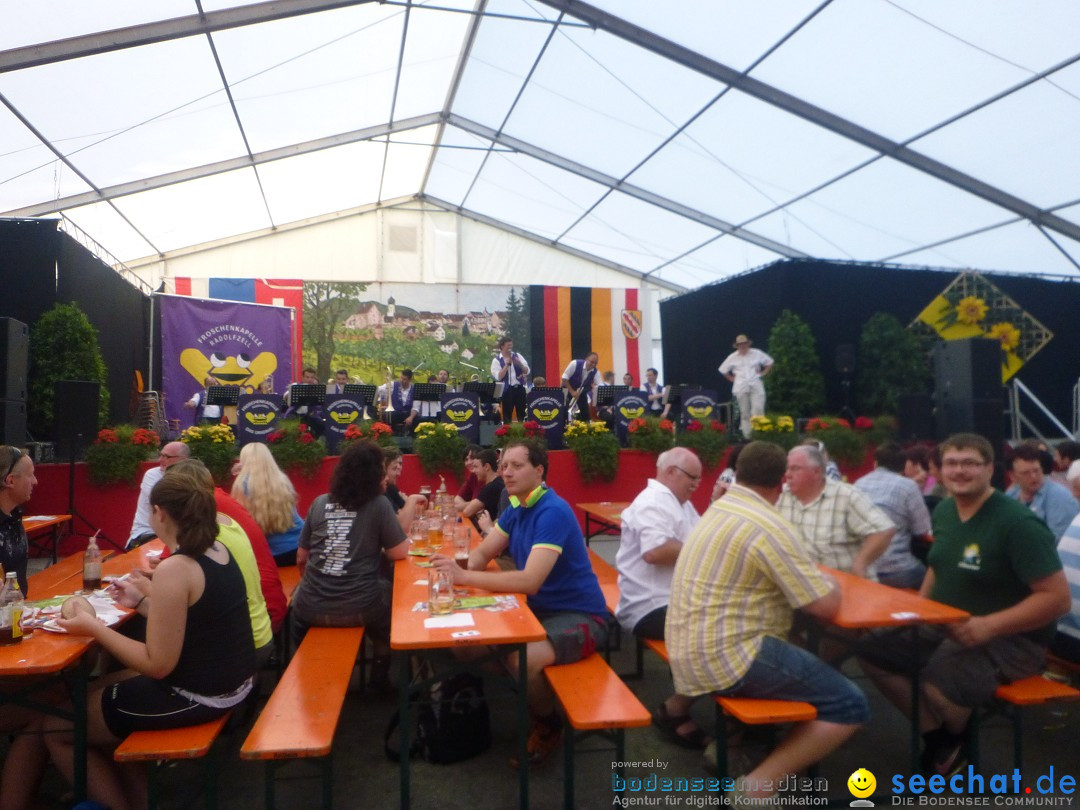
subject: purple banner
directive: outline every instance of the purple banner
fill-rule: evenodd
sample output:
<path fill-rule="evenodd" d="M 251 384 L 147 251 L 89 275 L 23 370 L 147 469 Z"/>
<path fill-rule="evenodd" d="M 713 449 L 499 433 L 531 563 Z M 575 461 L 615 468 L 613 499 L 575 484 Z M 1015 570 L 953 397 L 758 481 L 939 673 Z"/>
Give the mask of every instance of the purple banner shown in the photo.
<path fill-rule="evenodd" d="M 191 425 L 196 410 L 184 407 L 194 395 L 202 391 L 205 378 L 212 375 L 219 384 L 240 386 L 243 393 L 256 393 L 259 382 L 269 375 L 273 378 L 275 392 L 284 392 L 292 379 L 291 356 L 291 325 L 289 309 L 262 305 L 195 299 L 182 296 L 160 296 L 162 384 L 167 419 L 179 419 L 182 427 Z"/>

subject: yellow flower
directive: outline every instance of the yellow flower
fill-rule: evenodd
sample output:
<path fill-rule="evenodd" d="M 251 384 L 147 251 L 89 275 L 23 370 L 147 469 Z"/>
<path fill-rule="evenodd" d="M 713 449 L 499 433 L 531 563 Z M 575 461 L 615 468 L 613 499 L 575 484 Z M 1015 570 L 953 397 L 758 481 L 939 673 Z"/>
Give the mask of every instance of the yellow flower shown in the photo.
<path fill-rule="evenodd" d="M 957 305 L 957 318 L 960 323 L 971 325 L 983 320 L 988 310 L 988 306 L 983 299 L 973 296 L 968 296 L 961 299 Z"/>
<path fill-rule="evenodd" d="M 999 340 L 1003 350 L 1008 351 L 1013 350 L 1019 345 L 1021 334 L 1019 330 L 1011 324 L 1006 322 L 1002 322 L 993 325 L 987 332 L 987 337 Z"/>

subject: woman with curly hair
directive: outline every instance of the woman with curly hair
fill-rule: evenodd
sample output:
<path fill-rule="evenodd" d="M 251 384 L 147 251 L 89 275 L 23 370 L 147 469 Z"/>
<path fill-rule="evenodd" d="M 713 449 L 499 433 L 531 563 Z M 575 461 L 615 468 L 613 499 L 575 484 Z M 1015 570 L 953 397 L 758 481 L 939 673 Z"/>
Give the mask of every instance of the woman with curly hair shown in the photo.
<path fill-rule="evenodd" d="M 377 445 L 369 442 L 357 442 L 345 451 L 332 475 L 329 493 L 316 497 L 310 508 L 300 536 L 297 563 L 302 575 L 291 605 L 291 631 L 294 650 L 311 626 L 364 626 L 374 643 L 373 684 L 388 683 L 391 582 L 379 574 L 384 553 L 389 560 L 403 559 L 407 552 L 406 536 L 388 500 L 384 497 L 385 473 L 383 453 Z"/>
<path fill-rule="evenodd" d="M 266 445 L 258 442 L 251 442 L 242 447 L 237 465 L 239 469 L 230 494 L 245 507 L 263 531 L 278 567 L 295 565 L 296 561 L 296 551 L 303 522 L 297 510 L 297 494 L 287 475 L 280 469 Z"/>

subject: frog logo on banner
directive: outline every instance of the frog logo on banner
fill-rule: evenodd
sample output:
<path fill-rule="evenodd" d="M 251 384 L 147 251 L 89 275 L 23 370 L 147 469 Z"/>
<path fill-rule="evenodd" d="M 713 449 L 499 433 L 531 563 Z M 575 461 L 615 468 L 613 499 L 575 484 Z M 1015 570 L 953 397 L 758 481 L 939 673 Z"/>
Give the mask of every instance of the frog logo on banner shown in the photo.
<path fill-rule="evenodd" d="M 705 423 L 716 419 L 716 392 L 709 390 L 698 390 L 691 392 L 684 392 L 682 402 L 682 421 L 684 426 L 690 419 Z"/>
<path fill-rule="evenodd" d="M 526 410 L 527 416 L 534 420 L 544 429 L 549 449 L 563 449 L 563 434 L 565 426 L 565 404 L 561 396 L 553 396 L 542 391 L 533 390 L 528 393 Z"/>
<path fill-rule="evenodd" d="M 325 404 L 324 435 L 329 453 L 334 454 L 348 427 L 355 422 L 362 418 L 365 404 L 364 396 L 351 394 L 327 395 Z"/>
<path fill-rule="evenodd" d="M 615 432 L 620 444 L 626 446 L 628 439 L 628 423 L 634 419 L 645 415 L 648 405 L 647 392 L 639 390 L 632 390 L 620 395 L 615 402 Z"/>
<path fill-rule="evenodd" d="M 283 406 L 282 396 L 274 394 L 242 394 L 238 397 L 237 412 L 237 431 L 240 445 L 253 441 L 265 441 L 267 436 L 276 429 L 276 423 Z"/>
<path fill-rule="evenodd" d="M 477 394 L 472 392 L 456 393 L 442 393 L 440 419 L 444 423 L 453 425 L 470 443 L 477 443 L 479 439 L 479 399 Z"/>

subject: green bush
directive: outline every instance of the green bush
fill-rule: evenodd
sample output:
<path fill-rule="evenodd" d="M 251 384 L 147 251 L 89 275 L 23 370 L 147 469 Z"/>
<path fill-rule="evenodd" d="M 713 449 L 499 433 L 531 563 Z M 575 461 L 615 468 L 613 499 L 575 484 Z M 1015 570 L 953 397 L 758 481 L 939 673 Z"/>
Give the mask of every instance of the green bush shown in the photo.
<path fill-rule="evenodd" d="M 814 337 L 807 323 L 797 315 L 785 309 L 773 326 L 769 335 L 768 353 L 774 360 L 773 370 L 763 379 L 767 395 L 766 403 L 769 410 L 804 417 L 821 410 L 824 405 L 825 395 L 824 379 Z"/>
<path fill-rule="evenodd" d="M 568 426 L 564 434 L 564 441 L 568 449 L 574 452 L 582 480 L 586 483 L 597 481 L 613 481 L 617 474 L 619 455 L 619 447 L 618 440 L 602 421 L 593 421 L 588 423 L 576 421 Z"/>
<path fill-rule="evenodd" d="M 712 469 L 719 465 L 728 443 L 725 425 L 715 420 L 709 420 L 703 423 L 697 420 L 690 420 L 685 427 L 676 434 L 676 445 L 693 450 L 698 456 L 705 468 Z"/>
<path fill-rule="evenodd" d="M 297 419 L 289 419 L 278 422 L 278 428 L 267 437 L 268 448 L 280 468 L 287 473 L 298 472 L 308 478 L 314 477 L 327 453 L 327 448 L 324 438 L 316 439 L 309 429 L 308 425 Z"/>
<path fill-rule="evenodd" d="M 919 337 L 905 328 L 901 322 L 891 314 L 875 313 L 864 325 L 860 337 L 856 386 L 858 409 L 865 413 L 897 413 L 899 395 L 907 393 L 924 393 L 928 390 L 931 374 L 928 356 Z"/>

